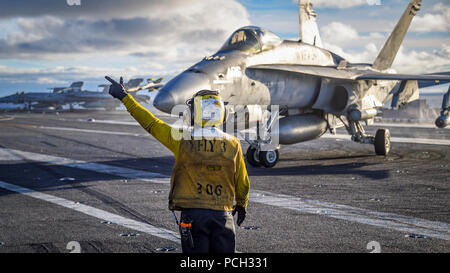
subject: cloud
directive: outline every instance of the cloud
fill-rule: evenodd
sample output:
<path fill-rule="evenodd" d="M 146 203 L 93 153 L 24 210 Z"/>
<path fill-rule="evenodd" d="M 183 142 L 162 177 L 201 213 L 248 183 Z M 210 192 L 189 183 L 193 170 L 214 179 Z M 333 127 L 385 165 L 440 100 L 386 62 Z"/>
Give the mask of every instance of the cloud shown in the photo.
<path fill-rule="evenodd" d="M 394 69 L 407 73 L 425 73 L 442 72 L 446 72 L 450 71 L 450 45 L 445 45 L 445 44 L 440 47 L 442 48 L 430 52 L 414 50 L 410 50 L 408 51 L 401 47 L 393 65 Z"/>
<path fill-rule="evenodd" d="M 155 76 L 155 70 L 153 65 L 146 64 L 142 65 L 136 64 L 138 65 L 117 68 L 105 67 L 81 66 L 57 66 L 46 68 L 22 68 L 3 66 L 0 65 L 0 80 L 5 81 L 28 83 L 36 82 L 39 83 L 46 83 L 66 82 L 73 79 L 97 79 L 102 78 L 106 75 L 110 75 L 115 77 L 124 76 L 124 78 L 139 77 L 146 77 Z M 168 74 L 173 73 L 173 71 L 161 70 L 160 73 Z"/>
<path fill-rule="evenodd" d="M 354 63 L 373 63 L 381 48 L 387 39 L 387 34 L 377 32 L 373 32 L 363 35 L 351 26 L 341 22 L 333 22 L 321 28 L 322 39 L 324 42 L 324 47 L 333 52 Z M 402 73 L 419 74 L 437 72 L 450 71 L 450 44 L 444 42 L 448 40 L 441 39 L 414 38 L 410 40 L 407 39 L 401 47 L 396 57 L 393 68 Z M 416 46 L 423 48 L 421 49 L 413 48 Z"/>
<path fill-rule="evenodd" d="M 219 48 L 231 32 L 241 26 L 255 24 L 294 37 L 298 31 L 297 12 L 290 9 L 271 10 L 257 9 L 251 10 L 256 19 L 250 22 L 248 12 L 238 0 L 167 0 L 163 1 L 143 0 L 81 0 L 81 6 L 68 6 L 65 0 L 18 0 L 14 1 L 0 1 L 0 60 L 13 66 L 0 66 L 0 83 L 25 83 L 42 87 L 67 83 L 77 80 L 85 80 L 94 86 L 102 81 L 105 74 L 117 77 L 122 75 L 128 78 L 135 76 L 147 77 L 160 75 L 169 78 Z M 326 48 L 354 62 L 373 62 L 385 40 L 395 24 L 387 5 L 383 6 L 386 14 L 376 9 L 372 9 L 375 16 L 355 13 L 370 3 L 366 0 L 312 0 L 314 7 L 346 9 L 337 11 L 326 11 L 323 18 L 319 12 L 319 22 L 329 22 L 321 28 L 322 39 Z M 440 3 L 417 15 L 411 29 L 419 34 L 408 35 L 394 65 L 400 73 L 421 73 L 450 70 L 449 57 L 450 39 L 442 34 L 449 31 L 449 4 Z M 428 31 L 442 32 L 438 35 L 426 36 Z M 28 68 L 34 64 L 37 68 Z M 0 91 L 7 89 L 0 87 Z"/>
<path fill-rule="evenodd" d="M 342 47 L 345 47 L 349 46 L 354 47 L 363 46 L 369 43 L 373 43 L 380 44 L 384 42 L 387 38 L 384 34 L 377 32 L 372 32 L 365 35 L 361 35 L 353 26 L 339 22 L 332 22 L 325 26 L 320 29 L 322 41 L 324 41 L 329 45 L 334 45 Z"/>
<path fill-rule="evenodd" d="M 182 62 L 198 58 L 211 53 L 219 47 L 233 30 L 241 26 L 250 24 L 246 10 L 239 2 L 214 0 L 207 1 L 193 0 L 187 3 L 179 0 L 155 1 L 122 1 L 112 0 L 82 1 L 82 7 L 62 5 L 65 1 L 49 1 L 29 1 L 22 0 L 15 2 L 0 2 L 0 18 L 16 16 L 17 30 L 8 33 L 0 39 L 0 59 L 55 59 L 72 56 L 89 58 L 100 53 L 105 54 L 140 57 L 145 60 L 147 56 L 151 56 L 154 60 L 164 62 Z"/>
<path fill-rule="evenodd" d="M 58 80 L 54 78 L 44 77 L 38 77 L 36 81 L 39 84 L 66 84 L 67 82 L 63 80 Z"/>
<path fill-rule="evenodd" d="M 342 47 L 328 43 L 324 43 L 324 47 L 334 53 L 353 63 L 372 63 L 377 55 L 379 50 L 374 43 L 370 43 L 366 44 L 363 48 L 355 50 L 344 50 Z"/>
<path fill-rule="evenodd" d="M 65 0 L 50 1 L 19 0 L 15 1 L 0 1 L 0 26 L 5 26 L 0 31 L 0 59 L 13 66 L 0 66 L 0 93 L 14 92 L 19 89 L 30 91 L 44 91 L 48 87 L 64 84 L 79 80 L 85 81 L 85 87 L 94 90 L 98 84 L 104 83 L 104 75 L 110 75 L 116 78 L 123 75 L 126 80 L 132 77 L 157 77 L 162 76 L 169 79 L 207 55 L 214 53 L 235 29 L 250 24 L 249 16 L 244 6 L 235 0 L 224 1 L 220 0 L 167 0 L 163 1 L 135 0 L 122 1 L 116 0 L 81 0 L 81 6 L 67 6 Z M 29 68 L 33 65 L 38 68 Z"/>
<path fill-rule="evenodd" d="M 416 32 L 450 32 L 450 5 L 446 5 L 442 3 L 437 3 L 439 4 L 434 5 L 432 9 L 432 13 L 427 13 L 422 16 L 420 15 L 416 16 L 413 21 L 411 25 L 411 31 Z"/>
<path fill-rule="evenodd" d="M 417 50 L 407 49 L 403 46 L 401 46 L 393 64 L 392 68 L 400 73 L 411 74 L 421 74 L 439 72 L 445 72 L 450 71 L 450 46 L 445 44 L 438 49 L 431 51 Z M 377 47 L 374 43 L 368 43 L 362 48 L 355 50 L 346 50 L 339 46 L 327 43 L 324 43 L 324 47 L 336 54 L 344 58 L 353 63 L 372 63 L 378 55 L 381 47 Z"/>
<path fill-rule="evenodd" d="M 339 22 L 333 22 L 321 28 L 321 37 L 325 40 L 331 43 L 339 45 L 344 45 L 353 42 L 359 38 L 358 32 L 352 27 L 343 23 Z"/>
<path fill-rule="evenodd" d="M 341 9 L 346 8 L 350 8 L 363 5 L 372 5 L 376 4 L 380 0 L 344 0 L 346 1 L 340 0 L 313 0 L 311 1 L 314 7 L 318 7 L 323 8 L 321 7 L 332 8 L 339 8 Z"/>
<path fill-rule="evenodd" d="M 179 13 L 181 9 L 187 13 L 192 12 L 202 0 L 190 0 L 190 6 L 182 4 L 186 1 L 180 0 L 167 0 L 163 1 L 141 0 L 82 0 L 81 5 L 69 6 L 66 0 L 17 0 L 13 1 L 0 1 L 0 18 L 32 17 L 53 16 L 63 18 L 71 19 L 75 18 L 92 19 L 96 20 L 100 17 L 106 20 L 113 18 L 127 18 L 149 16 L 167 15 L 169 16 Z"/>

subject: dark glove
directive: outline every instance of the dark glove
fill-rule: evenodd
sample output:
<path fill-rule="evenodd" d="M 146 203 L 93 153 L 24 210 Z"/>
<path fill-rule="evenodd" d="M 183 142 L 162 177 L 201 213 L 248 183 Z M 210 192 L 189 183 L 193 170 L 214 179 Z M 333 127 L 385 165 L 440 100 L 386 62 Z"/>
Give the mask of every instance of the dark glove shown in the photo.
<path fill-rule="evenodd" d="M 107 79 L 110 83 L 111 81 L 111 85 L 109 89 L 109 94 L 115 98 L 121 100 L 128 95 L 127 94 L 123 85 L 123 79 L 124 78 L 120 77 L 120 83 L 118 83 L 114 80 L 111 78 L 107 76 L 104 77 Z"/>
<path fill-rule="evenodd" d="M 237 224 L 239 227 L 245 219 L 246 215 L 246 209 L 244 207 L 236 205 L 232 213 L 233 217 L 236 213 L 236 212 L 238 213 Z"/>

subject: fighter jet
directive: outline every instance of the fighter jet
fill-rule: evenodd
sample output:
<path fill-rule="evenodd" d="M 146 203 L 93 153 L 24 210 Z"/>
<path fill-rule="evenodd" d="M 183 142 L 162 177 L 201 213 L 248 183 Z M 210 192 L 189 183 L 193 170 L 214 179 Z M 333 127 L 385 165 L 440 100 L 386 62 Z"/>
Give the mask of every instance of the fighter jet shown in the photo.
<path fill-rule="evenodd" d="M 79 103 L 82 107 L 87 108 L 104 108 L 107 110 L 112 110 L 121 105 L 116 99 L 112 99 L 108 92 L 110 85 L 102 84 L 97 87 L 104 89 L 100 92 L 96 91 L 91 91 L 83 90 L 79 89 L 78 92 L 68 92 L 65 102 L 71 105 L 74 103 Z M 131 89 L 136 88 L 142 83 L 143 79 L 141 78 L 132 78 L 126 83 L 124 85 L 126 89 Z M 147 95 L 133 94 L 134 97 L 139 101 L 146 102 L 151 98 Z"/>
<path fill-rule="evenodd" d="M 74 82 L 68 87 L 56 87 L 48 88 L 53 91 L 51 93 L 45 92 L 35 92 L 25 93 L 24 91 L 11 95 L 0 98 L 0 103 L 23 104 L 29 110 L 33 109 L 31 108 L 37 109 L 53 107 L 56 109 L 61 109 L 63 104 L 67 104 L 68 94 L 72 94 L 76 92 L 80 92 L 83 85 L 82 81 L 78 82 Z"/>
<path fill-rule="evenodd" d="M 28 93 L 22 92 L 18 92 L 12 95 L 0 98 L 0 103 L 24 104 L 28 110 L 35 109 L 49 109 L 53 108 L 57 110 L 62 110 L 64 105 L 69 105 L 70 109 L 72 109 L 74 104 L 78 104 L 85 108 L 104 108 L 108 110 L 114 109 L 120 105 L 120 102 L 112 98 L 108 93 L 109 85 L 99 85 L 103 90 L 99 92 L 95 91 L 82 90 L 83 82 L 81 81 L 72 83 L 69 87 L 53 87 L 48 89 L 52 90 L 52 93 L 40 92 L 32 92 Z M 142 77 L 137 79 L 131 79 L 125 84 L 126 88 L 136 88 L 143 81 Z M 147 102 L 151 97 L 144 95 L 132 94 L 137 100 Z"/>
<path fill-rule="evenodd" d="M 218 90 L 233 114 L 233 105 L 245 105 L 244 110 L 250 113 L 262 106 L 278 106 L 278 113 L 271 113 L 271 118 L 263 125 L 268 129 L 276 117 L 279 127 L 278 132 L 272 132 L 272 137 L 266 138 L 246 139 L 250 145 L 246 153 L 247 161 L 254 166 L 274 167 L 279 159 L 279 146 L 268 150 L 264 147 L 271 142 L 276 133 L 280 144 L 288 145 L 318 138 L 328 130 L 334 134 L 337 127 L 345 127 L 354 142 L 374 145 L 376 154 L 387 156 L 390 150 L 390 134 L 388 129 L 379 129 L 374 136 L 367 134 L 362 123 L 370 124 L 383 105 L 392 100 L 392 106 L 396 107 L 417 99 L 419 95 L 418 81 L 432 85 L 450 80 L 450 76 L 442 74 L 422 75 L 397 74 L 391 67 L 413 18 L 421 8 L 421 0 L 412 0 L 373 63 L 352 63 L 337 55 L 323 48 L 316 21 L 316 15 L 309 0 L 299 0 L 300 41 L 283 40 L 275 34 L 260 27 L 248 26 L 237 29 L 214 55 L 206 57 L 171 80 L 162 87 L 152 103 L 160 110 L 169 113 L 174 106 L 183 104 L 196 92 L 203 89 Z M 442 112 L 440 126 L 446 126 L 449 113 L 448 97 L 444 103 L 448 110 Z"/>
<path fill-rule="evenodd" d="M 147 84 L 141 86 L 131 87 L 126 86 L 126 89 L 128 93 L 136 92 L 142 90 L 147 90 L 150 92 L 152 92 L 159 89 L 164 86 L 164 83 L 162 83 L 163 77 L 161 77 L 156 80 L 153 79 L 155 78 L 151 78 L 147 79 Z M 138 86 L 140 84 L 139 82 Z"/>
<path fill-rule="evenodd" d="M 53 90 L 53 93 L 59 93 L 57 94 L 68 93 L 78 92 L 82 91 L 82 87 L 84 83 L 83 81 L 76 81 L 78 82 L 74 82 L 68 87 L 53 87 L 48 89 Z"/>

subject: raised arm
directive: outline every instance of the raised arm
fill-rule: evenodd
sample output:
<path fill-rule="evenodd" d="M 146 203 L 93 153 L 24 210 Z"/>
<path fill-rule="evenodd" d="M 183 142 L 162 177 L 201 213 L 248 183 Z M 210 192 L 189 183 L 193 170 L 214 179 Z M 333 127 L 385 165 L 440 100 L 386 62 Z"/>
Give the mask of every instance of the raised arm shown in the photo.
<path fill-rule="evenodd" d="M 123 86 L 123 81 L 122 77 L 119 83 L 107 76 L 105 78 L 112 83 L 109 92 L 112 96 L 122 101 L 122 103 L 126 106 L 127 110 L 142 127 L 173 153 L 176 158 L 178 156 L 180 141 L 179 132 L 161 120 L 157 118 L 149 111 L 140 105 L 131 95 L 127 94 Z"/>

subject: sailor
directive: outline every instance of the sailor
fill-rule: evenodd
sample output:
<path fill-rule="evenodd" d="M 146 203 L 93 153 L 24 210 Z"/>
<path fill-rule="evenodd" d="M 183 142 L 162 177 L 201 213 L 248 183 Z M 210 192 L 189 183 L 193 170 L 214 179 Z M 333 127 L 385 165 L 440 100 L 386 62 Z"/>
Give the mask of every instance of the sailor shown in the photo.
<path fill-rule="evenodd" d="M 223 132 L 218 127 L 223 124 L 226 118 L 226 113 L 223 101 L 217 91 L 203 90 L 195 94 L 187 103 L 189 107 L 189 119 L 192 126 L 188 137 L 159 119 L 133 99 L 124 89 L 122 77 L 119 83 L 107 76 L 105 78 L 112 83 L 109 92 L 112 96 L 122 101 L 128 111 L 140 124 L 147 131 L 172 152 L 176 160 L 172 172 L 168 205 L 170 210 L 181 211 L 180 223 L 174 213 L 181 235 L 182 253 L 233 253 L 235 249 L 235 229 L 233 217 L 237 212 L 237 223 L 239 227 L 245 219 L 249 193 L 249 179 L 247 173 L 240 143 L 238 139 Z"/>

